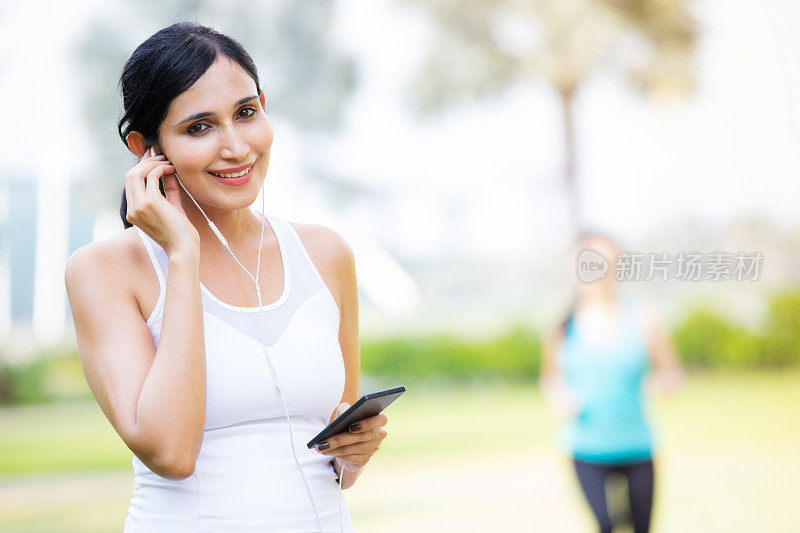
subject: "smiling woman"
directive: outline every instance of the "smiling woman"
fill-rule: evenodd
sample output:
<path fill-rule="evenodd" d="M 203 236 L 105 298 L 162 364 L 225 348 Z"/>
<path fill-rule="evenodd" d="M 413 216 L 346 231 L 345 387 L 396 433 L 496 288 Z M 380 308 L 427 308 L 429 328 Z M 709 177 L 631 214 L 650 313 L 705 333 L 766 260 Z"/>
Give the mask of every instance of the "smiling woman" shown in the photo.
<path fill-rule="evenodd" d="M 231 203 L 241 203 L 241 194 L 254 198 L 253 191 L 258 191 L 266 174 L 274 132 L 264 111 L 265 97 L 260 88 L 256 66 L 245 50 L 235 41 L 212 30 L 207 31 L 178 24 L 158 32 L 139 47 L 127 62 L 121 81 L 125 112 L 118 125 L 119 135 L 134 152 L 137 145 L 158 146 L 161 152 L 170 156 L 169 162 L 181 170 L 182 184 L 192 191 L 201 204 L 230 211 Z M 231 213 L 222 223 L 229 226 L 234 238 L 246 232 L 246 221 Z M 221 196 L 213 191 L 216 183 L 236 187 L 248 184 L 253 175 L 262 176 L 236 195 L 226 194 Z M 123 191 L 120 213 L 124 226 L 129 228 L 127 198 Z M 242 176 L 230 176 L 249 167 L 256 171 Z M 228 160 L 242 163 L 235 166 L 219 160 L 226 156 Z M 249 212 L 248 220 L 259 222 Z M 219 200 L 226 201 L 227 205 L 217 205 Z"/>
<path fill-rule="evenodd" d="M 386 415 L 367 418 L 311 451 L 303 445 L 358 397 L 360 369 L 357 290 L 352 250 L 340 235 L 322 226 L 292 223 L 263 213 L 263 190 L 273 137 L 254 63 L 238 42 L 209 28 L 191 23 L 178 23 L 158 31 L 137 48 L 125 66 L 121 81 L 125 112 L 119 123 L 119 136 L 140 160 L 127 172 L 120 214 L 127 229 L 111 239 L 82 247 L 69 258 L 65 276 L 83 370 L 93 394 L 116 431 L 134 454 L 135 487 L 125 524 L 125 533 L 220 531 L 353 531 L 352 524 L 340 490 L 351 487 L 386 435 Z M 250 208 L 261 191 L 262 213 Z"/>

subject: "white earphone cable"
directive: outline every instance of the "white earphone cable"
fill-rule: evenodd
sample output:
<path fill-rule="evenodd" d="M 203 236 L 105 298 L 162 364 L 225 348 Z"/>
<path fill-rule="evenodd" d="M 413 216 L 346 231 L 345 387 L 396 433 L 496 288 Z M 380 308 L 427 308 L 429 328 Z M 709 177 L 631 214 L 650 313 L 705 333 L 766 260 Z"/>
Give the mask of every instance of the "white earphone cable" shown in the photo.
<path fill-rule="evenodd" d="M 266 217 L 265 212 L 265 197 L 262 184 L 261 196 L 262 195 L 261 233 L 257 261 L 256 277 L 254 277 L 235 256 L 227 241 L 213 222 L 209 219 L 196 201 L 184 186 L 175 171 L 176 179 L 180 185 L 197 207 L 207 221 L 209 226 L 234 259 L 250 278 L 254 281 L 256 289 L 259 306 L 260 326 L 264 353 L 274 384 L 280 395 L 283 404 L 285 416 L 289 427 L 290 443 L 293 457 L 302 479 L 314 513 L 318 530 L 322 533 L 323 531 L 319 514 L 308 482 L 298 459 L 294 441 L 293 428 L 285 395 L 270 357 L 267 348 L 263 316 L 263 307 L 258 279 L 260 270 L 260 261 Z M 339 483 L 339 517 L 340 531 L 343 531 L 341 484 L 344 472 L 343 462 L 340 466 Z M 151 146 L 151 155 L 155 153 Z"/>

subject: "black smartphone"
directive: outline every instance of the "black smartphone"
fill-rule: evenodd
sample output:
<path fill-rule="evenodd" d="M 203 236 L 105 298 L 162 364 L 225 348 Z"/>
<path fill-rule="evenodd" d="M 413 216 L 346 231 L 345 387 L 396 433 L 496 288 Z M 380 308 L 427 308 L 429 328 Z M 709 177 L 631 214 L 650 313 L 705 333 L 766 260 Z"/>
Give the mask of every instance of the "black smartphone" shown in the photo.
<path fill-rule="evenodd" d="M 313 439 L 306 444 L 309 449 L 332 436 L 349 430 L 349 426 L 363 419 L 377 415 L 402 394 L 407 390 L 403 386 L 393 388 L 369 394 L 363 396 L 319 433 Z"/>

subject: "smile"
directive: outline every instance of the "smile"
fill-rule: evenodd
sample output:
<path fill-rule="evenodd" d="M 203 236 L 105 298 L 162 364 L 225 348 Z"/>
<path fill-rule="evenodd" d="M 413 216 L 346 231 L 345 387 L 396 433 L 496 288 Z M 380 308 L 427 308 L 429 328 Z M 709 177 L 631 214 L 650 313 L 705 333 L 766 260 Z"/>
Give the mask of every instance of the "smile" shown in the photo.
<path fill-rule="evenodd" d="M 218 177 L 225 178 L 236 178 L 241 177 L 247 174 L 254 163 L 249 165 L 242 168 L 242 166 L 240 171 L 231 172 L 207 171 L 210 173 Z M 235 170 L 234 168 L 229 170 Z"/>

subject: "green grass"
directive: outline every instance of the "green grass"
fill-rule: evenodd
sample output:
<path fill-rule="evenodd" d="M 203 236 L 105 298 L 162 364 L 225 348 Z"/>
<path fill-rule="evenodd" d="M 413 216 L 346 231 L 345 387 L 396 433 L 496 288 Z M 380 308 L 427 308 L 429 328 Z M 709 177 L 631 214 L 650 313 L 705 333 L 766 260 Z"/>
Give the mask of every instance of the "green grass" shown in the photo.
<path fill-rule="evenodd" d="M 494 383 L 470 386 L 407 384 L 408 393 L 388 409 L 390 435 L 354 488 L 345 492 L 358 532 L 431 531 L 587 531 L 592 525 L 568 462 L 553 447 L 557 422 L 546 407 L 536 386 Z M 657 478 L 654 532 L 711 531 L 791 531 L 800 520 L 796 499 L 800 491 L 800 369 L 782 372 L 694 374 L 683 389 L 673 396 L 653 398 L 650 412 L 662 446 L 656 459 Z M 0 409 L 0 531 L 120 531 L 132 490 L 131 455 L 94 403 Z"/>
<path fill-rule="evenodd" d="M 97 404 L 80 402 L 56 405 L 15 407 L 0 409 L 0 477 L 26 473 L 81 472 L 129 467 L 132 455 L 106 419 Z"/>
<path fill-rule="evenodd" d="M 421 384 L 409 386 L 408 392 L 386 412 L 391 418 L 392 438 L 385 441 L 382 454 L 390 461 L 403 461 L 410 456 L 426 455 L 451 457 L 455 454 L 471 454 L 491 450 L 499 444 L 497 431 L 474 431 L 487 422 L 511 437 L 511 441 L 503 444 L 504 449 L 526 450 L 534 442 L 544 445 L 552 425 L 552 419 L 542 403 L 538 389 L 529 385 L 476 385 L 470 386 Z M 106 419 L 96 403 L 72 403 L 49 406 L 27 406 L 0 409 L 0 477 L 25 473 L 83 472 L 101 470 L 129 468 L 132 455 Z"/>

